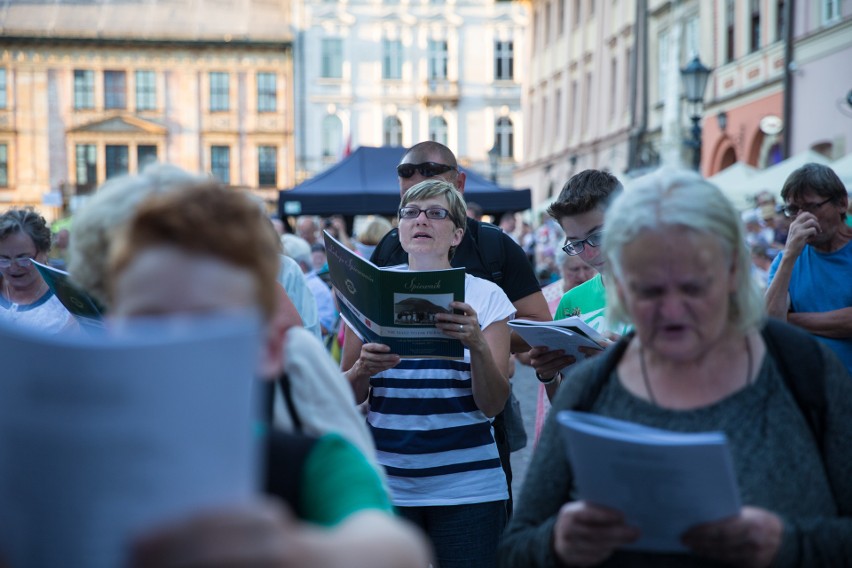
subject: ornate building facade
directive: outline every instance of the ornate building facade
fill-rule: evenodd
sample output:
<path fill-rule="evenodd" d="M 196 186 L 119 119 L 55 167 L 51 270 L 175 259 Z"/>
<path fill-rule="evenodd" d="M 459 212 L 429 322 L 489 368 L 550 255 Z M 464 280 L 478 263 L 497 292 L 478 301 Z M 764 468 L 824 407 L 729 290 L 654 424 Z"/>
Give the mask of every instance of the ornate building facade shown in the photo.
<path fill-rule="evenodd" d="M 277 199 L 277 189 L 292 184 L 294 176 L 292 80 L 292 46 L 289 29 L 289 5 L 264 1 L 157 0 L 149 2 L 109 3 L 76 0 L 72 3 L 13 3 L 2 13 L 4 34 L 0 56 L 0 206 L 34 205 L 51 218 L 72 211 L 82 199 L 107 178 L 141 169 L 148 161 L 166 161 L 193 171 L 208 172 L 229 185 L 249 190 L 272 203 Z"/>
<path fill-rule="evenodd" d="M 297 177 L 303 179 L 317 173 L 357 146 L 409 146 L 424 140 L 438 140 L 454 150 L 462 164 L 496 176 L 501 183 L 510 184 L 513 166 L 524 154 L 520 100 L 525 46 L 526 4 L 491 0 L 344 0 L 319 2 L 298 0 L 293 5 L 296 81 Z M 494 147 L 493 167 L 488 153 Z"/>

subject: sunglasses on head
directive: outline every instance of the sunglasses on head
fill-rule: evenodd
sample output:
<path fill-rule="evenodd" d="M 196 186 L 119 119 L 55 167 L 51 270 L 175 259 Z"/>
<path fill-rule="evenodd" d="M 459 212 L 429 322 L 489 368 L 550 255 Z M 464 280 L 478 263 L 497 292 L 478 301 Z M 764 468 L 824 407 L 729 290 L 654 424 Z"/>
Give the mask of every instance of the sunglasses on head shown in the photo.
<path fill-rule="evenodd" d="M 424 177 L 429 178 L 437 176 L 452 170 L 457 170 L 457 167 L 433 162 L 426 162 L 418 164 L 401 164 L 397 166 L 397 172 L 399 177 L 408 179 L 413 176 L 415 171 L 420 173 Z"/>

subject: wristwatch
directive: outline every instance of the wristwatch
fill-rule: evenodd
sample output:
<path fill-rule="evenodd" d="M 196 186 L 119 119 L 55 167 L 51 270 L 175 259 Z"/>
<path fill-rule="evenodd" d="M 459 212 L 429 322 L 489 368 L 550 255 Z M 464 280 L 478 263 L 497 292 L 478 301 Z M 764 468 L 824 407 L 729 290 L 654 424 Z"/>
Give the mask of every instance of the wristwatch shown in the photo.
<path fill-rule="evenodd" d="M 540 376 L 538 372 L 535 372 L 535 375 L 539 382 L 544 385 L 549 385 L 554 383 L 558 378 L 561 383 L 562 375 L 561 371 L 556 371 L 558 372 L 551 377 L 546 379 Z"/>

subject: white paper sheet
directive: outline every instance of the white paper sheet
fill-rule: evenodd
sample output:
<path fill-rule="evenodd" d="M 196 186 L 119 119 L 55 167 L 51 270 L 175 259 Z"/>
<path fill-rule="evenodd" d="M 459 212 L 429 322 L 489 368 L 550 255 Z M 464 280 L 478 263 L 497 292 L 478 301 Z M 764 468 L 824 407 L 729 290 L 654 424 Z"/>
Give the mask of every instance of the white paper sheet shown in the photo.
<path fill-rule="evenodd" d="M 739 492 L 725 435 L 721 432 L 683 433 L 668 431 L 582 412 L 561 411 L 556 418 L 560 422 L 580 499 L 612 508 L 623 512 L 629 524 L 641 529 L 641 539 L 626 548 L 667 552 L 686 551 L 679 539 L 683 532 L 697 524 L 721 519 L 738 514 L 741 506 Z"/>
<path fill-rule="evenodd" d="M 132 325 L 96 336 L 50 337 L 0 325 L 0 360 L 3 366 L 0 391 L 0 547 L 10 566 L 112 568 L 124 565 L 128 542 L 143 529 L 198 509 L 247 501 L 257 488 L 257 382 L 254 378 L 261 342 L 256 318 L 195 318 L 165 325 L 151 323 Z"/>

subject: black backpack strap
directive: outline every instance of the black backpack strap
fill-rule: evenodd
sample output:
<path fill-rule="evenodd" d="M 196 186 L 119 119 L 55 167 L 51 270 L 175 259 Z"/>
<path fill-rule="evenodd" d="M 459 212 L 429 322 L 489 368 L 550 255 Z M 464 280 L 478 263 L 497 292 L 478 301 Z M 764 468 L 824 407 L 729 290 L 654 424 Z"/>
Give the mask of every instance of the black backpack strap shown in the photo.
<path fill-rule="evenodd" d="M 619 339 L 615 344 L 605 349 L 602 354 L 595 357 L 594 362 L 596 365 L 595 374 L 592 380 L 587 384 L 582 392 L 578 402 L 575 406 L 573 410 L 590 411 L 593 405 L 599 396 L 608 378 L 624 354 L 631 339 L 632 339 L 634 332 L 630 331 Z"/>
<path fill-rule="evenodd" d="M 826 430 L 827 402 L 825 394 L 825 380 L 824 376 L 825 364 L 819 344 L 812 336 L 792 326 L 779 321 L 769 319 L 761 332 L 768 351 L 777 364 L 787 387 L 793 396 L 813 435 L 821 456 L 825 456 L 824 437 Z"/>
<path fill-rule="evenodd" d="M 398 228 L 392 228 L 380 241 L 376 246 L 371 256 L 371 260 L 376 266 L 383 267 L 388 266 L 393 258 L 402 250 L 399 238 Z"/>
<path fill-rule="evenodd" d="M 293 399 L 290 379 L 288 373 L 282 372 L 278 382 L 280 386 L 284 401 L 292 420 L 295 432 L 303 433 L 303 424 Z"/>
<path fill-rule="evenodd" d="M 304 516 L 301 504 L 302 482 L 304 475 L 304 466 L 317 441 L 314 437 L 301 434 L 287 433 L 279 430 L 271 429 L 266 439 L 266 464 L 264 488 L 266 493 L 280 498 L 294 510 L 298 518 Z"/>
<path fill-rule="evenodd" d="M 488 279 L 496 284 L 500 285 L 504 276 L 503 269 L 503 265 L 505 257 L 502 229 L 497 226 L 490 223 L 480 222 L 477 235 L 471 235 L 476 243 L 478 252 L 480 259 L 489 275 Z"/>

